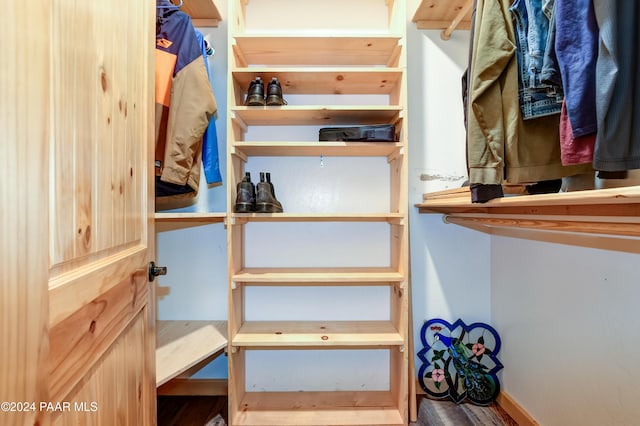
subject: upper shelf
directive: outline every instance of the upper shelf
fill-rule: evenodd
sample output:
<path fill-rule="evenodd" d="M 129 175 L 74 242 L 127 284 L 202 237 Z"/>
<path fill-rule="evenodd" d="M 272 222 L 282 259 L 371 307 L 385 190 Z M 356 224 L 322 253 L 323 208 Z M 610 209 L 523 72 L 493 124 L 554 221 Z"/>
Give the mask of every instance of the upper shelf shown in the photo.
<path fill-rule="evenodd" d="M 413 17 L 413 22 L 415 22 L 418 29 L 443 29 L 441 36 L 445 40 L 449 39 L 450 35 L 456 28 L 469 30 L 471 26 L 471 11 L 474 0 L 422 0 Z"/>
<path fill-rule="evenodd" d="M 192 22 L 195 27 L 217 27 L 222 18 L 213 0 L 183 0 L 181 10 L 186 13 L 191 17 Z M 174 4 L 178 4 L 180 1 L 173 0 Z"/>
<path fill-rule="evenodd" d="M 234 36 L 233 48 L 237 67 L 245 67 L 252 65 L 322 65 L 326 66 L 333 65 L 362 65 L 367 66 L 378 65 L 396 67 L 401 48 L 399 42 L 402 37 L 389 35 L 377 36 L 333 36 L 265 35 L 249 35 L 243 34 Z"/>
<path fill-rule="evenodd" d="M 472 203 L 468 188 L 463 188 L 424 195 L 424 203 L 417 204 L 420 213 L 445 213 L 445 222 L 454 223 L 491 234 L 576 245 L 620 251 L 640 253 L 640 185 L 631 187 L 604 189 L 537 195 L 521 195 L 495 199 L 483 204 Z"/>

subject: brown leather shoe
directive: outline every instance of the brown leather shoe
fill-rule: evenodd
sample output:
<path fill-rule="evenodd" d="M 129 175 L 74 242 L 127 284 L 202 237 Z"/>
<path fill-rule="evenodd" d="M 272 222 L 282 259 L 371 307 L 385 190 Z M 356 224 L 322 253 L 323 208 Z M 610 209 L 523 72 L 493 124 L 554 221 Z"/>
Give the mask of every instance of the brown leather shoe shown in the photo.
<path fill-rule="evenodd" d="M 282 96 L 282 91 L 281 86 L 277 78 L 273 77 L 267 88 L 266 105 L 269 106 L 281 106 L 286 104 Z"/>
<path fill-rule="evenodd" d="M 264 83 L 260 77 L 256 77 L 256 79 L 251 81 L 248 89 L 247 96 L 244 103 L 245 106 L 265 106 Z"/>
<path fill-rule="evenodd" d="M 256 203 L 256 198 L 255 187 L 251 180 L 249 172 L 246 172 L 242 181 L 237 184 L 237 194 L 233 212 L 240 213 L 249 213 L 255 211 Z"/>
<path fill-rule="evenodd" d="M 256 186 L 256 212 L 263 213 L 283 213 L 283 208 L 280 202 L 275 197 L 273 185 L 270 181 L 270 173 L 268 181 L 265 181 L 264 176 L 264 172 L 260 172 L 260 181 Z"/>

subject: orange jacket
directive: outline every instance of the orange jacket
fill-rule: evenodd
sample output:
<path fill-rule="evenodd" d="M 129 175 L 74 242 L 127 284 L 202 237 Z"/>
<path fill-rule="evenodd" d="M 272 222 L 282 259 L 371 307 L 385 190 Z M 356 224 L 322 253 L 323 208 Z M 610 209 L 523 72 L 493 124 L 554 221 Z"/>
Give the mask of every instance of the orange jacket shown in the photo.
<path fill-rule="evenodd" d="M 158 21 L 159 25 L 156 36 L 156 119 L 156 144 L 155 167 L 156 179 L 176 190 L 168 197 L 172 199 L 193 199 L 197 195 L 201 171 L 202 137 L 217 106 L 210 85 L 200 47 L 189 16 L 178 10 L 158 9 Z M 165 194 L 155 200 L 158 207 L 170 200 L 165 200 Z"/>

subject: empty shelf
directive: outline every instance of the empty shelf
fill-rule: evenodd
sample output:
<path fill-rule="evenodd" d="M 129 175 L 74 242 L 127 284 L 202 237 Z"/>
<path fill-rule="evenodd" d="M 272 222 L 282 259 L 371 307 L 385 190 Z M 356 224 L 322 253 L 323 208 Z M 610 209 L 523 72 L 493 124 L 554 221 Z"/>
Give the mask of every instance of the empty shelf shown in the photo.
<path fill-rule="evenodd" d="M 227 346 L 227 321 L 157 321 L 156 364 L 156 385 L 159 386 L 184 372 L 190 368 L 222 351 Z"/>
<path fill-rule="evenodd" d="M 404 339 L 390 321 L 248 321 L 243 324 L 232 342 L 232 346 L 255 348 L 263 347 L 298 348 L 329 347 L 334 348 L 377 348 L 404 345 Z"/>

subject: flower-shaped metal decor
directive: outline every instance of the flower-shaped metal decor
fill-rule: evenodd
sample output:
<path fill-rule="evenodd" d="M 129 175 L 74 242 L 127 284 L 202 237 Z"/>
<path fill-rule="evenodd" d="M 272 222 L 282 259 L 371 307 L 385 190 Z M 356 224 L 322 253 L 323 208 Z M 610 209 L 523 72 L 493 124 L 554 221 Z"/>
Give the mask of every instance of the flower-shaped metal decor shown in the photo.
<path fill-rule="evenodd" d="M 422 388 L 428 395 L 440 399 L 449 397 L 458 404 L 467 398 L 474 403 L 480 405 L 487 405 L 495 400 L 500 391 L 500 385 L 496 373 L 504 367 L 497 358 L 501 343 L 500 339 L 494 328 L 484 323 L 474 323 L 468 326 L 459 318 L 453 325 L 441 319 L 432 319 L 424 323 L 421 332 L 421 340 L 424 347 L 418 352 L 418 356 L 423 363 L 419 371 L 419 381 Z"/>

